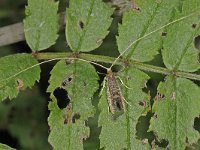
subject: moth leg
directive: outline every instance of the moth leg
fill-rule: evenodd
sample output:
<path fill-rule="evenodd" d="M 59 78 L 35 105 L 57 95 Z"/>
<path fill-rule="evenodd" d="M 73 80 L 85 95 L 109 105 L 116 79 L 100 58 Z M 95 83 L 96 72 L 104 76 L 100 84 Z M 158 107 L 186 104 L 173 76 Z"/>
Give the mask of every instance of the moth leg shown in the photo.
<path fill-rule="evenodd" d="M 123 97 L 124 102 L 130 106 L 131 107 L 133 106 L 124 98 Z"/>
<path fill-rule="evenodd" d="M 118 78 L 122 84 L 123 85 L 128 89 L 134 89 L 129 87 L 122 81 L 122 79 L 118 76 L 115 77 Z"/>
<path fill-rule="evenodd" d="M 128 89 L 131 90 L 129 89 L 134 89 L 129 87 L 122 81 L 122 79 L 118 76 L 115 77 L 118 78 L 122 84 L 123 85 Z M 133 106 L 124 98 L 123 97 L 124 101 L 125 103 L 126 101 L 126 104 L 130 105 L 128 106 Z"/>
<path fill-rule="evenodd" d="M 102 87 L 99 94 L 99 96 L 100 98 L 102 94 L 106 84 L 106 77 L 104 77 L 104 79 L 102 83 Z"/>

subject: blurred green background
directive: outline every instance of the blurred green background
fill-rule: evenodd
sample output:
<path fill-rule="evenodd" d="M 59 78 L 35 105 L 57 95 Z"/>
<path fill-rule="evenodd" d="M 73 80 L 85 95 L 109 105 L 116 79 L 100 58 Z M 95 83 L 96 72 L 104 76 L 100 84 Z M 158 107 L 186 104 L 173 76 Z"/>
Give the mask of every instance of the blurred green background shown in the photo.
<path fill-rule="evenodd" d="M 49 63 L 41 66 L 41 70 L 42 70 L 40 82 L 35 84 L 35 85 L 32 89 L 28 89 L 20 93 L 16 99 L 10 100 L 6 100 L 0 103 L 0 142 L 21 150 L 51 150 L 52 148 L 48 142 L 48 138 L 49 130 L 47 120 L 49 113 L 47 106 L 49 100 L 49 95 L 46 91 L 48 85 L 49 73 L 55 63 Z M 2 27 L 13 24 L 18 22 L 22 22 L 24 15 L 25 6 L 27 5 L 27 0 L 0 0 L 0 27 Z M 100 47 L 91 53 L 106 55 L 115 57 L 119 55 L 118 54 L 115 37 L 117 34 L 117 27 L 121 20 L 121 16 L 113 15 L 113 22 L 110 28 L 110 32 Z M 150 142 L 155 141 L 155 143 L 162 147 L 167 147 L 167 142 L 163 140 L 159 142 L 153 132 L 147 132 L 150 118 L 153 113 L 149 113 L 145 116 L 143 116 L 139 119 L 137 127 L 138 130 L 137 135 L 138 139 L 149 139 Z M 99 149 L 99 141 L 98 136 L 100 132 L 100 128 L 97 127 L 98 111 L 95 117 L 89 119 L 89 125 L 91 128 L 91 133 L 89 138 L 84 142 L 84 146 L 86 150 L 92 150 Z M 19 53 L 31 53 L 31 51 L 27 45 L 25 41 L 24 41 L 6 46 L 0 47 L 0 57 L 12 54 Z M 44 51 L 57 52 L 61 52 L 70 51 L 65 38 L 64 29 L 59 32 L 59 37 L 55 45 Z M 156 94 L 156 88 L 159 82 L 164 80 L 164 76 L 158 74 L 152 73 L 147 72 L 151 77 L 147 84 L 149 89 L 143 89 L 147 92 L 150 91 L 152 99 Z M 59 8 L 59 12 L 64 12 L 69 3 L 68 0 L 60 0 Z M 164 66 L 160 54 L 154 60 L 148 63 L 154 64 L 157 66 Z M 195 121 L 195 128 L 200 131 L 200 120 L 197 118 Z M 93 104 L 97 107 L 98 100 L 98 96 L 94 96 Z M 99 68 L 97 68 L 99 72 L 106 71 Z M 103 79 L 103 76 L 100 76 L 101 80 Z"/>

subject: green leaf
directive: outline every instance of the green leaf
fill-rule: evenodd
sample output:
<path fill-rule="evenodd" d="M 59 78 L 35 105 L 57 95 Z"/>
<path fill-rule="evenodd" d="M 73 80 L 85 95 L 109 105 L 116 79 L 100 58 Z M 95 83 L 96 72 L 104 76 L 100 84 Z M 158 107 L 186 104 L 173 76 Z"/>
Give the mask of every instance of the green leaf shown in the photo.
<path fill-rule="evenodd" d="M 149 98 L 150 97 L 141 90 L 144 86 L 146 81 L 149 77 L 144 73 L 136 69 L 132 68 L 127 68 L 122 72 L 118 74 L 125 85 L 131 88 L 129 89 L 123 85 L 121 86 L 122 92 L 126 102 L 125 101 L 126 105 L 125 113 L 124 113 L 115 119 L 113 117 L 109 110 L 107 91 L 107 84 L 105 87 L 103 91 L 102 96 L 99 103 L 99 108 L 101 112 L 99 118 L 99 126 L 101 126 L 100 143 L 100 147 L 103 148 L 103 146 L 106 150 L 127 149 L 133 149 L 142 150 L 147 149 L 147 145 L 142 145 L 142 142 L 136 139 L 136 125 L 139 117 L 144 113 L 145 109 L 143 106 L 139 105 L 140 102 L 144 102 L 146 103 Z"/>
<path fill-rule="evenodd" d="M 28 0 L 28 5 L 26 8 L 26 17 L 24 21 L 25 37 L 28 44 L 32 51 L 38 51 L 43 50 L 49 47 L 54 44 L 58 36 L 57 33 L 59 28 L 58 23 L 58 19 L 59 19 L 57 14 L 58 8 L 58 2 L 54 2 L 54 0 Z"/>
<path fill-rule="evenodd" d="M 16 150 L 4 144 L 1 144 L 0 142 L 0 150 Z"/>
<path fill-rule="evenodd" d="M 195 48 L 194 43 L 194 38 L 200 34 L 200 20 L 198 15 L 197 12 L 195 16 L 193 13 L 193 15 L 183 20 L 172 25 L 166 29 L 166 36 L 164 39 L 163 47 L 162 52 L 164 63 L 168 69 L 173 70 L 179 70 L 188 72 L 192 72 L 197 71 L 200 67 L 198 60 L 198 55 L 199 51 Z M 193 12 L 198 11 L 196 10 L 200 11 L 200 1 L 198 0 L 192 0 L 190 1 L 183 1 L 182 12 L 177 11 L 174 17 L 176 17 L 174 19 L 180 18 L 192 13 Z"/>
<path fill-rule="evenodd" d="M 91 100 L 94 94 L 98 88 L 98 76 L 95 69 L 91 64 L 84 62 L 80 61 L 76 61 L 71 64 L 67 65 L 65 61 L 59 61 L 56 65 L 51 72 L 50 84 L 47 91 L 51 93 L 51 97 L 54 101 L 49 103 L 49 108 L 51 112 L 49 118 L 49 123 L 51 130 L 49 137 L 49 141 L 54 148 L 60 150 L 83 149 L 83 139 L 86 139 L 89 135 L 89 128 L 85 126 L 85 121 L 90 117 L 94 115 L 95 111 L 93 106 Z M 70 99 L 70 103 L 67 107 L 63 109 L 59 109 L 56 103 L 56 98 L 53 94 L 55 89 L 63 89 L 67 91 Z"/>
<path fill-rule="evenodd" d="M 157 53 L 158 55 L 158 50 L 160 50 L 162 41 L 161 40 L 162 30 L 160 30 L 152 34 L 151 33 L 167 24 L 171 18 L 173 10 L 177 4 L 177 0 L 158 0 L 160 1 L 153 0 L 141 1 L 137 0 L 136 2 L 140 10 L 139 12 L 131 11 L 125 13 L 122 20 L 122 25 L 119 25 L 119 36 L 117 37 L 117 41 L 119 52 L 122 53 L 127 49 L 128 52 L 125 53 L 125 56 L 134 60 L 141 61 L 139 62 L 144 62 L 152 60 Z M 144 36 L 148 35 L 149 34 L 150 35 L 146 37 L 140 40 L 139 40 L 138 39 Z M 137 40 L 139 41 L 133 43 Z"/>
<path fill-rule="evenodd" d="M 200 112 L 200 99 L 199 94 L 200 92 L 200 88 L 191 81 L 183 78 L 175 78 L 169 76 L 165 82 L 160 83 L 158 90 L 159 93 L 153 106 L 153 110 L 155 113 L 155 117 L 152 118 L 151 121 L 150 129 L 155 131 L 160 139 L 165 139 L 169 141 L 169 145 L 171 150 L 184 150 L 186 146 L 186 142 L 190 143 L 189 144 L 197 142 L 198 138 L 200 138 L 199 133 L 193 129 L 194 122 L 194 118 L 199 116 Z"/>
<path fill-rule="evenodd" d="M 34 85 L 35 81 L 39 81 L 40 77 L 40 70 L 39 66 L 37 66 L 33 67 L 33 66 L 38 64 L 37 60 L 33 58 L 30 54 L 14 54 L 16 55 L 12 55 L 0 58 L 0 100 L 3 100 L 9 97 L 9 99 L 16 97 L 20 90 L 22 90 L 28 87 L 32 87 Z"/>
<path fill-rule="evenodd" d="M 108 33 L 108 29 L 111 24 L 112 19 L 109 17 L 112 15 L 113 11 L 110 7 L 103 3 L 102 0 L 70 0 L 70 6 L 67 10 L 67 17 L 66 32 L 66 36 L 68 43 L 70 47 L 73 51 L 80 51 L 87 52 L 93 50 L 101 45 L 102 42 L 105 37 Z"/>
<path fill-rule="evenodd" d="M 83 120 L 93 115 L 94 113 L 94 108 L 91 102 L 91 99 L 98 88 L 98 76 L 94 67 L 90 64 L 86 62 L 80 61 L 75 61 L 74 63 L 67 65 L 65 61 L 59 61 L 55 66 L 51 72 L 51 77 L 49 82 L 50 84 L 47 90 L 47 91 L 51 93 L 51 97 L 54 98 L 53 92 L 58 88 L 60 88 L 66 90 L 71 101 L 72 105 L 73 113 L 78 113 L 81 115 L 81 119 Z"/>
<path fill-rule="evenodd" d="M 76 120 L 76 122 L 75 123 L 69 122 L 65 124 L 66 120 L 66 119 L 70 120 L 71 119 L 72 116 L 67 115 L 71 118 L 65 118 L 66 114 L 72 114 L 72 112 L 66 108 L 62 110 L 58 108 L 58 107 L 55 100 L 53 100 L 53 101 L 49 103 L 49 109 L 51 112 L 49 117 L 48 120 L 50 127 L 51 132 L 50 133 L 49 137 L 49 141 L 52 146 L 54 150 L 70 150 L 74 149 L 81 150 L 83 149 L 83 140 L 89 137 L 89 127 L 86 127 L 84 122 L 81 120 Z"/>

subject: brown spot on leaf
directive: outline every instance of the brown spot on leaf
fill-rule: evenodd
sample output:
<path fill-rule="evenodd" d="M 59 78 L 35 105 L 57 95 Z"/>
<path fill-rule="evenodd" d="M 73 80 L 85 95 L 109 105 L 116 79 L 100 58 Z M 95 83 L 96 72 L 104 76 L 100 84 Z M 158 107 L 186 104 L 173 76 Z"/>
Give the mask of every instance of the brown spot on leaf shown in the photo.
<path fill-rule="evenodd" d="M 82 141 L 87 139 L 89 137 L 85 134 L 83 134 L 80 136 L 80 140 L 82 143 Z"/>
<path fill-rule="evenodd" d="M 147 102 L 145 101 L 140 101 L 139 104 L 141 106 L 145 108 L 146 108 L 147 104 Z"/>
<path fill-rule="evenodd" d="M 76 121 L 76 120 L 80 119 L 80 114 L 79 113 L 75 113 L 72 118 L 72 123 L 75 123 Z"/>
<path fill-rule="evenodd" d="M 87 84 L 84 80 L 83 82 L 83 86 L 86 87 L 87 85 Z"/>
<path fill-rule="evenodd" d="M 167 34 L 167 32 L 163 32 L 162 31 L 161 36 L 166 36 Z"/>
<path fill-rule="evenodd" d="M 147 88 L 147 82 L 149 81 L 145 80 L 144 83 L 144 87 Z"/>
<path fill-rule="evenodd" d="M 23 80 L 17 79 L 17 89 L 18 91 L 23 90 L 24 84 Z"/>
<path fill-rule="evenodd" d="M 153 117 L 155 119 L 159 118 L 158 117 L 157 114 L 154 114 Z"/>
<path fill-rule="evenodd" d="M 124 60 L 123 62 L 125 67 L 126 67 L 126 68 L 130 66 L 130 62 L 128 60 Z"/>
<path fill-rule="evenodd" d="M 70 84 L 73 80 L 74 79 L 74 75 L 72 75 L 74 74 L 70 75 L 63 80 L 62 82 L 62 86 L 66 86 Z"/>
<path fill-rule="evenodd" d="M 95 42 L 99 45 L 101 45 L 103 42 L 103 40 L 101 39 L 99 39 Z"/>
<path fill-rule="evenodd" d="M 89 126 L 88 120 L 85 120 L 85 126 L 89 127 L 87 126 Z"/>
<path fill-rule="evenodd" d="M 160 100 L 164 98 L 165 96 L 162 94 L 158 92 L 156 96 L 156 100 Z"/>
<path fill-rule="evenodd" d="M 197 26 L 197 24 L 195 22 L 193 25 L 192 23 L 192 27 L 194 30 Z"/>
<path fill-rule="evenodd" d="M 176 100 L 176 92 L 173 92 L 172 95 L 172 100 Z"/>
<path fill-rule="evenodd" d="M 130 80 L 133 78 L 131 76 L 126 76 L 128 77 L 125 79 Z"/>
<path fill-rule="evenodd" d="M 143 139 L 142 142 L 144 144 L 148 144 L 148 139 Z"/>
<path fill-rule="evenodd" d="M 65 63 L 67 64 L 65 65 L 73 64 L 74 63 L 74 59 L 66 59 Z"/>
<path fill-rule="evenodd" d="M 63 116 L 64 120 L 64 124 L 71 124 L 72 122 L 72 114 L 71 105 L 70 103 L 67 107 L 65 112 Z"/>
<path fill-rule="evenodd" d="M 79 27 L 83 30 L 85 26 L 83 22 L 84 21 L 79 21 Z"/>

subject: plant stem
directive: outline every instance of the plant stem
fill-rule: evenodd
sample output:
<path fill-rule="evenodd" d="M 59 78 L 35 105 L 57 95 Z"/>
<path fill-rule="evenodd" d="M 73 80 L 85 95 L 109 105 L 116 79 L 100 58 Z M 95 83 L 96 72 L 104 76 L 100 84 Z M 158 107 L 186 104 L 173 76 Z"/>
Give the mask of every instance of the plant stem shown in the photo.
<path fill-rule="evenodd" d="M 192 73 L 185 72 L 179 71 L 172 71 L 166 68 L 160 67 L 155 66 L 139 62 L 133 61 L 132 60 L 128 62 L 124 59 L 119 59 L 119 61 L 115 64 L 118 65 L 123 65 L 121 66 L 128 65 L 144 71 L 158 73 L 165 75 L 173 75 L 179 77 L 191 79 L 200 81 L 200 75 Z M 112 64 L 116 58 L 107 56 L 90 54 L 83 53 L 77 54 L 77 55 L 71 52 L 67 52 L 69 53 L 41 53 L 37 54 L 36 58 L 39 60 L 48 60 L 58 58 L 77 58 L 84 59 L 84 60 L 97 62 L 106 63 Z"/>

